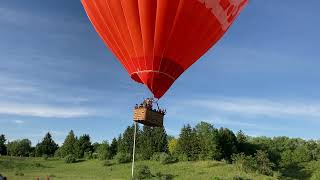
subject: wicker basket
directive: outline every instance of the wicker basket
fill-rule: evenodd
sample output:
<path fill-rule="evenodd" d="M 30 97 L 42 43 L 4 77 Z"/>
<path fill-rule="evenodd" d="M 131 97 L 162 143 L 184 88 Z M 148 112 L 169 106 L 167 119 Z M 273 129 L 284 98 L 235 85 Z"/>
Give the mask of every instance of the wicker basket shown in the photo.
<path fill-rule="evenodd" d="M 163 120 L 164 114 L 160 113 L 150 109 L 144 108 L 143 107 L 141 108 L 134 109 L 134 118 L 133 116 L 134 121 L 148 126 L 157 127 L 162 127 L 163 125 Z"/>

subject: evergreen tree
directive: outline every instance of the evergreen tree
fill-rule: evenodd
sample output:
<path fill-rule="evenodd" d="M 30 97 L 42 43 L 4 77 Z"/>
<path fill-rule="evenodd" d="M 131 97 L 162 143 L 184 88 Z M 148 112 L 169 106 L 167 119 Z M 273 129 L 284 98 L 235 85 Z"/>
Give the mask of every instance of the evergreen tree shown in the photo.
<path fill-rule="evenodd" d="M 221 149 L 222 153 L 222 158 L 223 158 L 228 161 L 231 161 L 231 155 L 237 153 L 237 139 L 235 135 L 232 131 L 227 128 L 220 128 L 219 131 L 219 145 Z"/>
<path fill-rule="evenodd" d="M 181 155 L 186 156 L 188 160 L 194 160 L 198 159 L 199 153 L 199 143 L 197 138 L 195 129 L 192 129 L 190 125 L 188 124 L 181 129 L 181 132 L 178 140 L 177 147 L 177 151 L 179 155 Z"/>
<path fill-rule="evenodd" d="M 53 156 L 55 152 L 58 148 L 58 145 L 54 142 L 50 133 L 48 132 L 45 136 L 41 142 L 36 145 L 36 149 L 35 150 L 36 156 L 42 156 L 44 155 Z"/>
<path fill-rule="evenodd" d="M 153 135 L 152 137 L 155 143 L 155 148 L 154 152 L 163 152 L 168 153 L 168 140 L 166 132 L 164 128 L 162 127 L 155 127 L 157 128 L 153 128 Z"/>
<path fill-rule="evenodd" d="M 199 142 L 199 155 L 202 160 L 209 159 L 210 160 L 217 158 L 217 140 L 216 142 L 217 130 L 211 124 L 204 122 L 199 122 L 201 123 L 197 124 L 195 128 Z"/>
<path fill-rule="evenodd" d="M 118 142 L 116 138 L 113 138 L 112 142 L 110 146 L 110 155 L 112 159 L 117 153 L 118 149 Z"/>
<path fill-rule="evenodd" d="M 154 153 L 159 152 L 168 152 L 168 144 L 167 135 L 164 128 L 160 127 L 154 127 L 144 126 L 140 136 L 139 143 L 139 153 L 142 157 L 144 159 L 150 159 Z"/>
<path fill-rule="evenodd" d="M 107 141 L 103 141 L 99 146 L 97 150 L 98 156 L 99 159 L 102 160 L 111 159 L 110 147 L 108 142 Z"/>
<path fill-rule="evenodd" d="M 96 152 L 98 148 L 100 145 L 100 144 L 96 142 L 92 144 L 92 148 L 93 152 Z"/>
<path fill-rule="evenodd" d="M 5 135 L 1 134 L 3 135 L 0 135 L 0 155 L 7 155 L 7 148 L 5 144 L 6 140 Z"/>
<path fill-rule="evenodd" d="M 147 126 L 143 126 L 143 129 L 141 133 L 141 139 L 140 137 L 141 143 L 141 145 L 139 149 L 139 154 L 141 155 L 142 159 L 146 160 L 151 158 L 151 157 L 155 151 L 155 142 L 154 142 L 152 137 L 153 135 L 153 130 L 152 128 Z"/>
<path fill-rule="evenodd" d="M 133 145 L 134 135 L 134 123 L 132 126 L 128 126 L 122 135 L 120 135 L 118 143 L 118 152 L 121 152 L 127 154 L 132 154 Z M 140 140 L 139 142 L 140 134 L 139 126 L 137 124 L 136 144 L 136 148 L 139 149 L 140 145 L 139 146 Z"/>
<path fill-rule="evenodd" d="M 93 148 L 91 144 L 90 137 L 88 134 L 83 134 L 85 135 L 80 136 L 78 140 L 77 140 L 75 144 L 75 148 L 76 156 L 79 158 L 83 158 L 85 152 L 92 152 Z"/>
<path fill-rule="evenodd" d="M 64 157 L 71 154 L 74 155 L 76 155 L 77 152 L 75 148 L 76 148 L 77 137 L 75 135 L 73 131 L 74 130 L 71 130 L 64 141 L 64 142 L 61 148 L 62 148 L 61 155 Z"/>
<path fill-rule="evenodd" d="M 22 156 L 26 157 L 30 155 L 32 149 L 31 146 L 31 141 L 27 139 L 22 139 L 24 140 L 16 140 L 8 143 L 8 154 L 12 156 Z"/>
<path fill-rule="evenodd" d="M 247 143 L 247 138 L 245 134 L 244 134 L 242 130 L 241 130 L 237 132 L 237 136 L 238 148 L 237 146 L 238 152 L 242 152 L 246 154 L 249 154 L 249 147 L 248 147 L 249 145 Z"/>

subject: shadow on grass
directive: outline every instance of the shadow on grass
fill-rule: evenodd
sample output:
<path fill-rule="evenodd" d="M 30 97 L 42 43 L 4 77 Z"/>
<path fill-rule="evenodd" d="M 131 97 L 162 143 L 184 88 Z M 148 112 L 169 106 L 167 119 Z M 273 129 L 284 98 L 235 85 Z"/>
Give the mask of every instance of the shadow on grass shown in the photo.
<path fill-rule="evenodd" d="M 226 164 L 219 162 L 212 162 L 208 163 L 207 167 L 209 168 L 213 167 L 226 166 Z"/>
<path fill-rule="evenodd" d="M 75 163 L 79 163 L 87 161 L 83 159 L 79 159 L 74 162 Z"/>
<path fill-rule="evenodd" d="M 283 177 L 291 179 L 310 179 L 310 178 L 312 174 L 313 173 L 305 169 L 304 168 L 304 167 L 300 165 L 291 165 L 291 166 L 284 168 L 283 167 L 280 171 Z"/>

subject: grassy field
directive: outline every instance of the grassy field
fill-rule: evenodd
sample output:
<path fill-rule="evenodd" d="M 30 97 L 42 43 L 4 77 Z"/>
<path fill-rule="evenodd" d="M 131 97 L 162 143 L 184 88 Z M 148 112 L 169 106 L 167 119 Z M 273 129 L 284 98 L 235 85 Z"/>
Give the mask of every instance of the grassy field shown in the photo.
<path fill-rule="evenodd" d="M 104 166 L 102 161 L 96 160 L 80 161 L 73 164 L 65 164 L 63 160 L 57 159 L 49 159 L 45 160 L 42 158 L 29 158 L 7 157 L 0 157 L 0 173 L 6 176 L 11 180 L 31 180 L 36 178 L 45 179 L 46 176 L 50 176 L 50 179 L 62 179 L 66 180 L 81 179 L 85 180 L 120 179 L 130 179 L 131 175 L 131 163 L 123 164 L 113 164 L 110 166 Z M 159 172 L 172 175 L 174 179 L 188 180 L 189 179 L 235 179 L 235 177 L 241 177 L 244 179 L 277 179 L 273 177 L 264 176 L 253 173 L 249 174 L 239 171 L 232 165 L 221 162 L 209 161 L 187 162 L 182 162 L 166 165 L 162 165 L 158 162 L 152 161 L 138 161 L 135 165 L 146 165 L 150 167 L 152 174 L 155 174 Z"/>

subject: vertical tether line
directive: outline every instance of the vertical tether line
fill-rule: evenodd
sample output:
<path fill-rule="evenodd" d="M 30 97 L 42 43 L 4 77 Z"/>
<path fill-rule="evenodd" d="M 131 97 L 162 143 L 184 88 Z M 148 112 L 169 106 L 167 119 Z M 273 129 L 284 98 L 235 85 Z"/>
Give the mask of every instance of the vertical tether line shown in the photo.
<path fill-rule="evenodd" d="M 132 161 L 132 179 L 134 176 L 134 167 L 135 157 L 135 153 L 136 139 L 137 124 L 137 122 L 135 122 L 134 125 L 134 139 L 133 150 L 133 154 L 132 158 L 133 156 Z"/>

